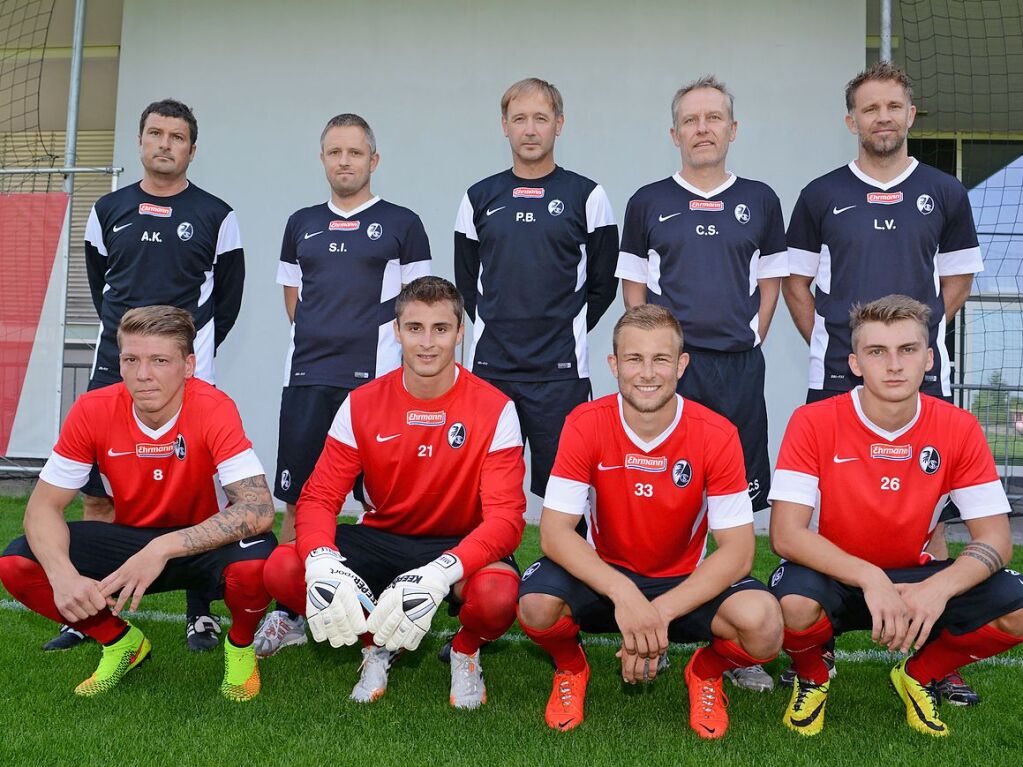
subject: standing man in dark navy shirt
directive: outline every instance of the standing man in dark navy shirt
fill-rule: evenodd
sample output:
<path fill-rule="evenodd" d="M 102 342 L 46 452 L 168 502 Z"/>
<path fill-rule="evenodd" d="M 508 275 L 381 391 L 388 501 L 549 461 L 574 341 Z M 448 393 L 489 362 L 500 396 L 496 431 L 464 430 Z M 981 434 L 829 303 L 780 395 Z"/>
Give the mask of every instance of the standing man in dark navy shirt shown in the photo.
<path fill-rule="evenodd" d="M 151 305 L 171 305 L 189 311 L 195 322 L 196 377 L 215 384 L 214 354 L 236 321 L 240 309 L 245 272 L 241 238 L 235 213 L 228 204 L 187 180 L 187 169 L 195 156 L 198 127 L 191 109 L 177 100 L 165 99 L 146 106 L 139 123 L 139 152 L 144 174 L 141 181 L 101 197 L 93 206 L 85 230 L 85 259 L 92 297 L 101 324 L 89 389 L 99 388 L 121 381 L 116 333 L 122 316 L 128 309 Z M 190 650 L 209 650 L 217 644 L 220 626 L 210 614 L 209 598 L 189 590 L 186 635 Z M 111 521 L 114 507 L 108 495 L 109 482 L 95 468 L 83 489 L 85 520 Z M 47 644 L 47 649 L 65 649 L 83 640 L 77 632 L 62 626 L 61 635 Z"/>
<path fill-rule="evenodd" d="M 945 344 L 946 325 L 967 300 L 975 274 L 984 268 L 967 191 L 958 180 L 909 156 L 906 140 L 917 111 L 912 102 L 912 83 L 902 70 L 887 62 L 879 62 L 856 76 L 846 87 L 846 126 L 859 140 L 857 159 L 812 181 L 802 191 L 793 210 L 787 234 L 791 275 L 785 280 L 784 293 L 793 321 L 810 347 L 808 404 L 843 393 L 863 382 L 850 370 L 851 338 L 849 315 L 852 305 L 865 304 L 889 294 L 904 294 L 925 304 L 931 309 L 928 341 L 935 363 L 924 375 L 921 392 L 951 400 L 950 362 Z M 972 705 L 980 699 L 955 673 L 942 682 L 938 691 L 953 704 Z M 943 524 L 937 524 L 927 552 L 941 561 L 948 556 Z M 941 512 L 941 522 L 958 515 L 951 503 Z"/>
<path fill-rule="evenodd" d="M 282 544 L 295 540 L 295 510 L 301 491 L 317 462 L 335 414 L 352 389 L 401 366 L 401 350 L 393 331 L 394 302 L 402 286 L 430 273 L 431 251 L 423 223 L 414 212 L 373 195 L 370 182 L 379 161 L 374 133 L 365 119 L 352 113 L 333 116 L 321 134 L 321 159 L 332 194 L 327 202 L 300 209 L 289 218 L 283 238 L 277 280 L 283 287 L 285 304 L 291 327 L 291 341 L 287 354 L 280 417 L 275 496 L 288 505 L 280 536 Z M 256 655 L 266 657 L 286 646 L 306 643 L 305 619 L 281 606 L 268 615 L 255 640 Z M 359 498 L 372 507 L 375 498 Z"/>
<path fill-rule="evenodd" d="M 455 277 L 474 330 L 469 360 L 474 373 L 496 386 L 514 401 L 531 457 L 531 492 L 543 498 L 566 414 L 590 397 L 587 335 L 613 301 L 617 286 L 613 274 L 618 245 L 618 231 L 607 194 L 598 183 L 556 165 L 553 148 L 564 123 L 562 95 L 554 85 L 535 77 L 512 84 L 501 99 L 502 126 L 512 152 L 513 167 L 472 185 L 462 199 L 455 225 Z"/>
<path fill-rule="evenodd" d="M 768 423 L 765 396 L 765 362 L 761 347 L 776 309 L 782 277 L 788 274 L 784 224 L 779 198 L 767 184 L 737 176 L 726 168 L 727 153 L 737 131 L 733 97 L 724 83 L 709 75 L 682 86 L 673 97 L 671 138 L 681 153 L 681 170 L 670 177 L 642 187 L 630 198 L 624 219 L 621 250 L 615 275 L 622 279 L 626 308 L 648 303 L 666 306 L 682 324 L 690 363 L 678 385 L 678 392 L 728 418 L 738 429 L 744 457 L 748 490 L 754 511 L 766 508 L 771 476 L 768 449 Z M 744 688 L 767 691 L 773 688 L 773 679 L 758 664 L 726 672 L 730 679 Z"/>

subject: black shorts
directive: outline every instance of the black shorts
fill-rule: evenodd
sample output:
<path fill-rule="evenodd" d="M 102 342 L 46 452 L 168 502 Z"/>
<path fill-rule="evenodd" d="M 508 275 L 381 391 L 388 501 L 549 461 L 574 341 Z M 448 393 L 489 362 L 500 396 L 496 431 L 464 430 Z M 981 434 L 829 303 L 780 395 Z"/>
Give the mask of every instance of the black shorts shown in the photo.
<path fill-rule="evenodd" d="M 583 631 L 591 633 L 619 633 L 614 614 L 615 608 L 611 600 L 593 590 L 547 557 L 542 557 L 524 572 L 521 580 L 519 596 L 535 593 L 552 595 L 561 599 L 569 606 L 573 619 Z M 668 639 L 673 642 L 686 642 L 709 641 L 713 639 L 711 628 L 712 621 L 725 600 L 737 592 L 748 590 L 767 591 L 766 585 L 752 577 L 747 577 L 730 586 L 716 597 L 687 614 L 674 619 L 668 626 Z M 686 580 L 686 576 L 655 578 L 643 576 L 621 567 L 611 565 L 635 583 L 643 595 L 650 599 L 658 597 Z"/>
<path fill-rule="evenodd" d="M 496 387 L 514 402 L 522 431 L 524 441 L 528 442 L 530 453 L 530 491 L 543 499 L 556 454 L 565 418 L 573 409 L 591 398 L 590 380 L 586 378 L 541 382 L 524 382 L 487 379 L 488 383 Z"/>
<path fill-rule="evenodd" d="M 375 595 L 379 596 L 398 575 L 427 564 L 459 544 L 462 538 L 455 537 L 413 536 L 396 534 L 358 524 L 343 524 L 337 526 L 335 542 L 347 566 L 363 578 Z M 520 572 L 513 556 L 508 556 L 501 560 Z"/>
<path fill-rule="evenodd" d="M 160 535 L 183 528 L 145 528 L 91 521 L 68 522 L 70 538 L 69 555 L 72 564 L 81 575 L 100 581 L 119 568 L 131 557 Z M 215 593 L 221 584 L 224 569 L 234 562 L 267 559 L 277 545 L 276 537 L 270 532 L 202 553 L 169 560 L 161 573 L 146 591 L 150 593 L 192 589 Z M 37 562 L 25 537 L 19 537 L 10 543 L 2 556 L 21 556 Z"/>
<path fill-rule="evenodd" d="M 745 352 L 721 352 L 686 348 L 690 362 L 676 389 L 680 394 L 697 402 L 725 417 L 737 427 L 744 456 L 748 489 L 755 512 L 767 508 L 771 477 L 768 447 L 768 421 L 765 397 L 765 360 L 760 346 Z"/>
<path fill-rule="evenodd" d="M 861 590 L 798 564 L 783 562 L 774 572 L 770 580 L 772 593 L 779 601 L 785 596 L 792 594 L 808 597 L 822 606 L 836 635 L 851 631 L 872 629 L 872 620 Z M 952 634 L 960 635 L 971 632 L 1006 614 L 1023 607 L 1023 576 L 1013 570 L 1003 569 L 963 594 L 951 599 L 932 630 L 931 639 L 946 627 Z M 953 559 L 916 567 L 884 570 L 893 583 L 917 583 L 950 565 Z"/>
<path fill-rule="evenodd" d="M 303 488 L 322 452 L 327 435 L 336 413 L 352 389 L 320 385 L 283 387 L 279 423 L 279 436 L 274 496 L 285 503 L 296 504 Z M 355 483 L 354 494 L 357 501 L 364 501 L 361 474 Z"/>

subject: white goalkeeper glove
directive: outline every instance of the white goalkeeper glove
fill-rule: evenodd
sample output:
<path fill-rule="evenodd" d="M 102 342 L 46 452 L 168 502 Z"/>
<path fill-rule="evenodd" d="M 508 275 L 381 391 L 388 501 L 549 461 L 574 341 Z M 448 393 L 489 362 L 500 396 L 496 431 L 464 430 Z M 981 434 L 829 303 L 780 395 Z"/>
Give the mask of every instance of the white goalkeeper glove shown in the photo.
<path fill-rule="evenodd" d="M 391 651 L 402 649 L 415 650 L 429 630 L 433 617 L 441 602 L 455 584 L 462 578 L 463 568 L 459 558 L 449 553 L 445 553 L 433 561 L 396 577 L 382 594 L 367 624 L 369 631 L 374 634 L 374 643 Z"/>
<path fill-rule="evenodd" d="M 374 607 L 374 595 L 365 582 L 359 575 L 343 564 L 344 560 L 338 552 L 325 546 L 312 551 L 305 560 L 305 578 L 307 589 L 306 616 L 314 641 L 321 642 L 328 640 L 333 647 L 356 644 L 359 635 L 366 632 L 366 620 L 363 610 L 372 611 Z"/>

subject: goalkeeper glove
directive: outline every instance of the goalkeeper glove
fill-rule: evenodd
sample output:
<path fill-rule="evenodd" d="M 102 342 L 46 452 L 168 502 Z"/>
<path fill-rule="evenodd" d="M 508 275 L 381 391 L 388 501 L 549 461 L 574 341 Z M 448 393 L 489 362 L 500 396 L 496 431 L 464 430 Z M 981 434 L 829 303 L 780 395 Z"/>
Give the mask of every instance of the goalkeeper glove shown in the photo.
<path fill-rule="evenodd" d="M 452 554 L 446 553 L 431 562 L 396 577 L 382 594 L 367 624 L 368 630 L 374 634 L 374 643 L 391 651 L 402 649 L 415 650 L 429 630 L 433 617 L 441 602 L 455 584 L 462 578 L 463 568 L 459 559 Z"/>
<path fill-rule="evenodd" d="M 356 644 L 360 635 L 366 631 L 366 620 L 363 610 L 372 611 L 374 606 L 374 595 L 365 582 L 359 575 L 343 564 L 344 560 L 338 552 L 328 547 L 322 547 L 312 551 L 305 560 L 305 578 L 307 589 L 306 616 L 314 641 L 321 642 L 328 640 L 333 647 Z"/>

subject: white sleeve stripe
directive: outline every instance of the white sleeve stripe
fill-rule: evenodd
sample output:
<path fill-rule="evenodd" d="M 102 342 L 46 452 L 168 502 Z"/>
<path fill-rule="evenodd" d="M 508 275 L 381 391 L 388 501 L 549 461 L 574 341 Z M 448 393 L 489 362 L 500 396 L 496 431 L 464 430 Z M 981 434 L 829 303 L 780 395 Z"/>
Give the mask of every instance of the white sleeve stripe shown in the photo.
<path fill-rule="evenodd" d="M 777 469 L 773 476 L 768 501 L 774 501 L 778 500 L 791 502 L 816 508 L 819 483 L 819 477 L 796 471 Z"/>
<path fill-rule="evenodd" d="M 276 281 L 278 284 L 289 287 L 301 287 L 303 273 L 300 265 L 284 261 L 279 261 Z"/>
<path fill-rule="evenodd" d="M 984 265 L 981 251 L 979 247 L 971 248 L 948 252 L 939 252 L 936 257 L 936 264 L 939 277 L 944 276 L 953 276 L 963 274 L 973 274 L 983 271 Z"/>
<path fill-rule="evenodd" d="M 217 469 L 221 485 L 225 486 L 252 477 L 265 477 L 263 466 L 251 447 L 218 464 Z"/>
<path fill-rule="evenodd" d="M 350 396 L 344 400 L 337 413 L 327 434 L 336 440 L 353 448 L 358 450 L 358 447 L 353 429 L 351 411 L 351 398 Z"/>
<path fill-rule="evenodd" d="M 782 251 L 777 253 L 766 255 L 761 254 L 757 262 L 757 278 L 760 279 L 780 277 L 785 277 L 789 275 L 788 251 Z"/>
<path fill-rule="evenodd" d="M 602 186 L 597 185 L 590 194 L 586 202 L 586 217 L 588 234 L 601 227 L 611 226 L 615 224 L 613 212 L 609 198 Z"/>
<path fill-rule="evenodd" d="M 619 256 L 614 277 L 625 279 L 643 284 L 647 284 L 648 278 L 649 260 L 621 250 Z"/>
<path fill-rule="evenodd" d="M 401 275 L 401 284 L 408 284 L 414 280 L 431 274 L 431 260 L 421 260 L 401 265 L 400 269 Z"/>
<path fill-rule="evenodd" d="M 455 227 L 455 232 L 461 233 L 471 240 L 478 241 L 479 239 L 474 223 L 473 216 L 473 208 L 466 192 L 463 196 L 456 217 Z"/>
<path fill-rule="evenodd" d="M 65 457 L 53 451 L 40 472 L 39 478 L 51 485 L 65 489 L 76 490 L 82 487 L 88 479 L 92 468 L 92 464 L 79 462 Z"/>
<path fill-rule="evenodd" d="M 806 276 L 816 277 L 821 257 L 821 253 L 794 248 L 787 248 L 788 265 L 790 274 L 794 274 Z"/>
<path fill-rule="evenodd" d="M 1000 481 L 996 480 L 990 482 L 965 488 L 953 489 L 949 495 L 960 511 L 963 520 L 974 519 L 1000 514 L 1007 514 L 1012 511 Z"/>
<path fill-rule="evenodd" d="M 744 490 L 733 494 L 718 496 L 708 496 L 707 500 L 708 508 L 708 527 L 712 530 L 719 530 L 753 523 L 753 515 L 752 504 L 748 492 Z"/>
<path fill-rule="evenodd" d="M 543 505 L 552 510 L 570 514 L 583 515 L 587 509 L 590 486 L 589 484 L 551 475 L 549 479 Z"/>
<path fill-rule="evenodd" d="M 221 224 L 218 235 L 215 255 L 218 256 L 242 248 L 242 242 L 236 215 L 232 209 L 227 215 Z"/>
<path fill-rule="evenodd" d="M 503 449 L 523 446 L 520 425 L 514 403 L 510 400 L 505 406 L 499 418 L 491 444 L 488 450 L 488 454 Z"/>
<path fill-rule="evenodd" d="M 103 238 L 102 228 L 99 222 L 95 207 L 93 207 L 88 218 L 84 236 L 84 240 L 93 245 L 102 256 L 107 257 L 108 253 Z"/>

